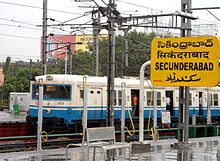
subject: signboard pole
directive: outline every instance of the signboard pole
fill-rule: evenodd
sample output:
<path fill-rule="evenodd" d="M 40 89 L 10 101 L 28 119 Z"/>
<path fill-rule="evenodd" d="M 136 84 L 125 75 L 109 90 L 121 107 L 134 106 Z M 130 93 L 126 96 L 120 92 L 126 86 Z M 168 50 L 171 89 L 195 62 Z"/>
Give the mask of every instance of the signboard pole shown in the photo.
<path fill-rule="evenodd" d="M 179 89 L 179 108 L 178 127 L 178 143 L 181 147 L 183 144 L 188 142 L 189 134 L 188 129 L 189 129 L 188 125 L 189 127 L 189 87 L 184 87 L 180 86 Z M 185 12 L 187 9 L 187 12 L 191 12 L 190 10 L 191 8 L 192 0 L 181 0 L 181 11 Z M 184 27 L 184 25 L 189 25 L 187 26 L 191 27 L 191 19 L 181 18 L 181 27 Z M 191 30 L 189 30 L 181 29 L 181 37 L 190 37 L 191 35 Z M 178 152 L 177 161 L 182 160 L 182 151 L 180 152 Z M 184 160 L 186 160 L 187 156 L 188 156 L 187 153 L 186 154 L 184 150 L 183 159 Z"/>
<path fill-rule="evenodd" d="M 179 118 L 178 125 L 179 123 L 178 134 L 178 143 L 184 143 L 188 142 L 188 134 L 189 116 L 189 87 L 185 87 L 187 86 L 183 87 L 179 87 Z M 182 0 L 181 3 L 181 11 L 185 12 L 186 10 L 189 12 L 190 12 L 191 4 L 191 0 Z M 190 37 L 191 35 L 191 31 L 189 30 L 181 29 L 181 37 Z M 181 26 L 184 27 L 184 25 L 192 26 L 191 25 L 191 21 L 190 19 L 182 18 L 181 21 Z"/>
<path fill-rule="evenodd" d="M 211 124 L 211 97 L 210 88 L 208 88 L 207 97 L 207 124 Z"/>
<path fill-rule="evenodd" d="M 153 122 L 154 136 L 154 141 L 157 141 L 157 92 L 155 89 L 153 93 L 154 96 L 153 99 L 154 97 L 153 102 L 154 109 L 153 112 Z"/>

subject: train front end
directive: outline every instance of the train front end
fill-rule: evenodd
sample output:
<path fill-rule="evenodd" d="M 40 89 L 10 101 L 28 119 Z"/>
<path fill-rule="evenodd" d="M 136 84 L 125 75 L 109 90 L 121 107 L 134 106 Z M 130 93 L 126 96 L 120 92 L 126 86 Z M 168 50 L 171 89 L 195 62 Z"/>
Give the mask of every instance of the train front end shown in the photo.
<path fill-rule="evenodd" d="M 47 76 L 40 76 L 36 77 L 36 80 L 31 82 L 30 89 L 31 96 L 30 100 L 29 109 L 29 114 L 27 117 L 27 122 L 31 123 L 32 125 L 36 125 L 38 116 L 39 100 L 39 79 L 43 80 L 43 126 L 44 130 L 51 131 L 57 131 L 61 132 L 65 131 L 70 128 L 67 126 L 72 124 L 72 119 L 69 118 L 74 118 L 73 114 L 72 113 L 73 109 L 72 90 L 72 85 L 70 81 L 66 81 L 65 75 L 49 75 Z"/>

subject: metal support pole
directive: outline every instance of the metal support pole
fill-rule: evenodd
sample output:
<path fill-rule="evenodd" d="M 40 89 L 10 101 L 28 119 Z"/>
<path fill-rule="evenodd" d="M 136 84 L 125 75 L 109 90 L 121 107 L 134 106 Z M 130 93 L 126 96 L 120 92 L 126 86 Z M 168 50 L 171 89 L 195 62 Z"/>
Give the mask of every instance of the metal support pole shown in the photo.
<path fill-rule="evenodd" d="M 42 124 L 43 118 L 42 114 L 43 100 L 43 81 L 41 78 L 39 81 L 39 100 L 38 115 L 38 123 L 37 138 L 37 150 L 40 151 L 42 150 L 42 146 L 41 148 L 42 144 L 41 136 L 42 130 Z"/>
<path fill-rule="evenodd" d="M 140 94 L 139 94 L 140 96 L 139 101 L 140 99 L 139 106 L 139 142 L 143 142 L 144 138 L 144 71 L 146 70 L 147 66 L 151 64 L 151 61 L 149 61 L 145 62 L 141 67 L 140 72 Z"/>
<path fill-rule="evenodd" d="M 42 75 L 46 75 L 47 71 L 47 0 L 43 0 L 43 27 L 42 31 L 43 29 L 42 44 Z"/>
<path fill-rule="evenodd" d="M 108 7 L 109 23 L 108 35 L 109 47 L 109 54 L 108 59 L 109 57 L 108 71 L 107 94 L 108 94 L 107 113 L 107 126 L 114 126 L 114 86 L 115 68 L 115 34 L 114 23 L 112 19 L 111 18 L 113 17 L 112 10 L 110 7 Z M 113 9 L 115 5 L 115 0 L 109 0 L 109 6 L 111 6 Z"/>
<path fill-rule="evenodd" d="M 114 100 L 115 95 L 114 91 L 115 93 L 114 86 L 115 70 L 115 36 L 114 21 L 112 24 L 112 28 L 111 32 L 112 36 L 112 44 L 111 42 L 112 48 L 112 55 L 111 53 L 112 58 L 111 61 L 112 59 L 111 67 L 112 65 L 111 70 L 112 68 L 111 77 L 111 121 L 110 125 L 113 126 L 114 126 L 114 103 L 115 105 Z M 114 5 L 114 0 L 113 1 L 113 7 Z"/>
<path fill-rule="evenodd" d="M 93 54 L 95 59 L 93 60 L 95 60 L 94 67 L 94 72 L 95 76 L 98 76 L 99 58 L 99 43 L 98 38 L 100 30 L 99 28 L 100 20 L 100 16 L 99 14 L 97 19 L 93 18 L 93 25 L 94 23 L 93 30 Z"/>
<path fill-rule="evenodd" d="M 184 118 L 185 127 L 184 134 L 184 142 L 187 143 L 189 138 L 189 93 L 190 89 L 189 87 L 185 87 L 185 98 L 186 100 L 185 105 L 185 109 L 184 113 L 185 111 Z"/>
<path fill-rule="evenodd" d="M 178 143 L 180 144 L 187 143 L 189 135 L 188 136 L 189 120 L 189 87 L 179 87 L 179 109 L 178 128 Z M 191 0 L 181 0 L 181 11 L 191 13 Z M 188 28 L 191 28 L 191 20 L 182 17 L 181 20 L 181 27 L 188 26 Z M 191 35 L 191 30 L 187 30 L 183 29 L 181 31 L 181 37 L 186 37 L 186 36 L 190 37 Z M 181 158 L 181 156 L 178 157 Z"/>
<path fill-rule="evenodd" d="M 189 87 L 179 87 L 179 117 L 178 122 L 179 126 L 178 131 L 178 142 L 181 143 L 187 142 L 188 140 L 189 117 Z"/>
<path fill-rule="evenodd" d="M 122 92 L 122 100 L 121 115 L 121 142 L 125 142 L 125 110 L 126 102 L 125 87 L 125 83 L 122 83 L 121 86 L 122 90 L 121 88 Z"/>
<path fill-rule="evenodd" d="M 87 110 L 88 94 L 87 79 L 87 77 L 83 77 L 83 108 L 84 106 L 83 111 L 83 133 L 82 148 L 81 146 L 82 150 L 82 160 L 85 161 L 90 160 L 88 159 L 89 155 L 89 151 L 87 149 L 87 153 L 84 152 L 85 138 L 85 137 L 87 134 L 86 135 L 87 123 Z"/>
<path fill-rule="evenodd" d="M 67 47 L 65 47 L 65 74 L 67 74 Z"/>
<path fill-rule="evenodd" d="M 69 57 L 69 61 L 70 69 L 69 68 L 70 72 L 70 75 L 72 75 L 72 45 L 70 45 Z"/>
<path fill-rule="evenodd" d="M 125 43 L 125 67 L 128 67 L 128 29 L 126 29 L 125 31 L 124 29 Z"/>
<path fill-rule="evenodd" d="M 124 70 L 124 66 L 127 67 L 128 67 L 128 33 L 127 35 L 129 28 L 125 28 L 127 29 L 123 29 L 124 33 L 125 43 L 125 50 L 122 54 L 122 56 L 121 61 L 122 59 L 121 64 L 121 76 L 123 76 Z"/>
<path fill-rule="evenodd" d="M 207 95 L 207 124 L 211 124 L 211 97 L 210 88 L 208 88 Z"/>
<path fill-rule="evenodd" d="M 122 101 L 121 110 L 121 142 L 124 143 L 125 141 L 125 113 L 126 99 L 125 89 L 126 85 L 127 84 L 123 83 L 121 84 L 121 88 L 122 94 L 121 92 L 122 96 L 121 94 Z M 125 153 L 125 151 L 123 148 L 122 150 L 122 154 L 124 157 Z"/>
<path fill-rule="evenodd" d="M 153 113 L 153 122 L 154 136 L 154 140 L 157 141 L 157 130 L 156 132 L 157 128 L 157 91 L 154 90 L 153 95 L 154 95 L 153 99 L 154 97 L 153 104 L 154 108 Z"/>

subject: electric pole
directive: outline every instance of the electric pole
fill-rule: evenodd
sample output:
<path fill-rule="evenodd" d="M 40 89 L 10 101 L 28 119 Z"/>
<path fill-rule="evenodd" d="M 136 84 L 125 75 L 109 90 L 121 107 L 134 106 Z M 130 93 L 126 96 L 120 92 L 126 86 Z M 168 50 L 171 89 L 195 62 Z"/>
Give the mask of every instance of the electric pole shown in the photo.
<path fill-rule="evenodd" d="M 115 0 L 109 0 L 108 11 L 108 43 L 109 47 L 108 62 L 108 72 L 107 91 L 107 99 L 108 97 L 107 106 L 107 119 L 106 126 L 114 126 L 114 88 L 115 67 L 115 28 L 114 17 L 113 12 L 115 8 Z"/>
<path fill-rule="evenodd" d="M 98 76 L 99 59 L 99 45 L 98 36 L 100 32 L 100 15 L 98 12 L 98 18 L 95 18 L 93 13 L 92 17 L 93 15 L 93 44 L 94 42 L 93 47 L 93 53 L 95 62 L 94 65 L 94 75 L 97 76 Z"/>
<path fill-rule="evenodd" d="M 128 67 L 128 35 L 127 35 L 130 28 L 129 26 L 128 28 L 120 29 L 124 31 L 124 35 L 125 43 L 124 41 L 125 45 L 125 50 L 122 54 L 121 61 L 121 78 L 124 74 L 124 67 Z"/>
<path fill-rule="evenodd" d="M 47 0 L 43 0 L 43 29 L 42 44 L 42 75 L 46 75 L 47 71 Z"/>
<path fill-rule="evenodd" d="M 70 44 L 71 45 L 67 46 L 69 58 L 69 62 L 70 70 L 69 68 L 70 72 L 70 76 L 72 73 L 72 45 Z"/>

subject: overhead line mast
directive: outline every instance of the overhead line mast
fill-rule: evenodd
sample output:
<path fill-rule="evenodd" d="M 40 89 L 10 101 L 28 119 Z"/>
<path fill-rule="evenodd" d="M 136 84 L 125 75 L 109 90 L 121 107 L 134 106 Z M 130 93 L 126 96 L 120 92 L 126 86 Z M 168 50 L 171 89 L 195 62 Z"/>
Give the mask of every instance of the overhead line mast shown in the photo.
<path fill-rule="evenodd" d="M 47 71 L 47 0 L 43 0 L 43 29 L 42 44 L 42 74 L 45 75 L 46 75 Z"/>

